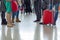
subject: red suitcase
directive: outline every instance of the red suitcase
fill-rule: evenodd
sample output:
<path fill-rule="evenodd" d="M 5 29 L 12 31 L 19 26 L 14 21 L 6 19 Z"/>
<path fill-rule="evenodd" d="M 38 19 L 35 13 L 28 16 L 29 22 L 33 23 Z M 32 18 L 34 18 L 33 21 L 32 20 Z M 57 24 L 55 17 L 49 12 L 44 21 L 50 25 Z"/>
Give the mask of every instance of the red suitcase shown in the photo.
<path fill-rule="evenodd" d="M 43 24 L 53 24 L 54 22 L 54 18 L 53 11 L 47 9 L 43 11 Z"/>

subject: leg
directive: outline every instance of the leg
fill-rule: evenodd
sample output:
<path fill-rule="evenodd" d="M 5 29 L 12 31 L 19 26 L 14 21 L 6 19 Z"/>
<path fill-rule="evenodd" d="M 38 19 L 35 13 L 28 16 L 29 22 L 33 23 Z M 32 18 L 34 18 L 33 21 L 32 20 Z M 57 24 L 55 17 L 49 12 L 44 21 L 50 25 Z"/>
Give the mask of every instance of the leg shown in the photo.
<path fill-rule="evenodd" d="M 37 16 L 38 20 L 41 20 L 41 0 L 39 0 L 38 5 L 38 15 Z"/>
<path fill-rule="evenodd" d="M 36 15 L 36 19 L 37 18 L 34 22 L 40 21 L 41 15 L 41 10 L 38 5 L 38 2 L 35 2 L 34 5 Z"/>
<path fill-rule="evenodd" d="M 12 27 L 13 26 L 11 18 L 11 14 L 12 10 L 11 6 L 11 2 L 7 2 L 6 0 L 6 10 L 7 14 L 6 15 L 7 21 L 7 25 L 8 27 Z"/>
<path fill-rule="evenodd" d="M 58 17 L 58 10 L 59 4 L 58 4 L 56 5 L 55 6 L 55 10 L 56 8 L 54 19 L 54 23 L 55 25 Z"/>
<path fill-rule="evenodd" d="M 14 23 L 14 19 L 16 14 L 16 12 L 12 12 L 12 23 Z"/>
<path fill-rule="evenodd" d="M 40 22 L 41 18 L 41 10 L 37 11 L 39 13 L 36 13 L 37 17 L 37 21 L 38 19 Z"/>
<path fill-rule="evenodd" d="M 2 19 L 5 19 L 5 12 L 2 11 L 1 16 Z"/>
<path fill-rule="evenodd" d="M 49 9 L 52 10 L 53 5 L 51 4 L 50 3 Z"/>
<path fill-rule="evenodd" d="M 16 14 L 16 18 L 19 18 L 19 9 Z"/>
<path fill-rule="evenodd" d="M 16 22 L 21 22 L 19 19 L 19 9 L 16 14 Z"/>
<path fill-rule="evenodd" d="M 1 23 L 2 25 L 6 25 L 7 23 L 6 19 L 5 18 L 5 12 L 2 11 L 1 16 L 2 22 Z"/>

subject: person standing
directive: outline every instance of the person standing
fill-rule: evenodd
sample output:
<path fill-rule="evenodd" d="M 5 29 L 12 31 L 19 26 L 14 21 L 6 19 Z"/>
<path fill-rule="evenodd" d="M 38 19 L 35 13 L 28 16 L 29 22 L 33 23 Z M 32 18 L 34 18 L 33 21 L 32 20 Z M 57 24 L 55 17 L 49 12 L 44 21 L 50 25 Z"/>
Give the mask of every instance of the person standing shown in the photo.
<path fill-rule="evenodd" d="M 5 14 L 6 10 L 4 2 L 4 0 L 0 0 L 1 2 L 1 7 L 0 11 L 1 13 L 1 17 L 2 21 L 1 22 L 2 25 L 7 25 L 7 22 L 5 18 Z"/>
<path fill-rule="evenodd" d="M 37 22 L 41 21 L 41 0 L 34 0 L 34 7 L 36 15 L 36 20 L 33 22 Z"/>
<path fill-rule="evenodd" d="M 12 13 L 11 2 L 13 0 L 4 0 L 6 8 L 6 14 L 7 12 L 6 16 L 7 22 L 7 27 L 13 27 L 13 26 L 11 18 L 11 11 Z"/>
<path fill-rule="evenodd" d="M 20 6 L 18 1 L 20 0 L 13 0 L 16 1 L 18 6 L 18 10 L 14 12 L 13 10 L 12 13 L 12 23 L 14 23 L 15 15 L 16 17 L 16 22 L 21 22 L 19 19 L 19 12 Z"/>
<path fill-rule="evenodd" d="M 58 9 L 60 2 L 60 0 L 51 0 L 53 1 L 53 5 L 51 4 L 52 7 L 54 4 L 55 7 L 56 12 L 55 10 L 54 22 L 54 25 L 56 25 L 56 23 L 58 16 Z"/>

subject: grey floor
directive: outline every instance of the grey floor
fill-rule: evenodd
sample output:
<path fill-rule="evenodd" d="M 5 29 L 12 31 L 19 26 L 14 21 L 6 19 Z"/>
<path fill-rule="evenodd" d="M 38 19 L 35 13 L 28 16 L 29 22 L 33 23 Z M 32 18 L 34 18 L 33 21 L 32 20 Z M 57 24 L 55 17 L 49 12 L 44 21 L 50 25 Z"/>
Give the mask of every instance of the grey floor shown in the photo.
<path fill-rule="evenodd" d="M 1 16 L 0 19 L 0 40 L 60 40 L 60 16 L 58 16 L 58 19 L 56 23 L 56 26 L 51 26 L 47 25 L 49 26 L 45 25 L 40 25 L 39 22 L 35 23 L 36 22 L 32 22 L 36 19 L 36 15 L 33 13 L 29 14 L 31 15 L 27 14 L 28 15 L 24 14 L 20 14 L 19 17 L 21 21 L 20 23 L 16 23 L 15 21 L 14 25 L 15 23 L 14 27 L 8 27 L 5 25 L 1 25 Z"/>

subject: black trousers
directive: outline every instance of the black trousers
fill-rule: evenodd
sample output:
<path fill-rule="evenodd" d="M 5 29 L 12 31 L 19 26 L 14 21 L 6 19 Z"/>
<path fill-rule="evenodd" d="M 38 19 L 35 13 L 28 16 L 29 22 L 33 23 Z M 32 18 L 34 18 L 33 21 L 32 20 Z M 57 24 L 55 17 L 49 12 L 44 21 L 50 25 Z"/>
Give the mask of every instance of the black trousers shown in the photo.
<path fill-rule="evenodd" d="M 5 13 L 6 12 L 2 11 L 1 16 L 2 21 L 5 20 Z"/>
<path fill-rule="evenodd" d="M 35 3 L 34 1 L 34 7 L 36 15 L 37 20 L 40 20 L 41 18 L 41 2 L 36 1 Z"/>

